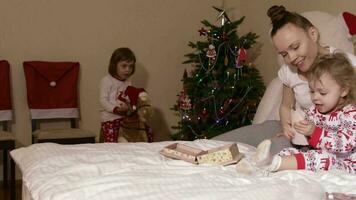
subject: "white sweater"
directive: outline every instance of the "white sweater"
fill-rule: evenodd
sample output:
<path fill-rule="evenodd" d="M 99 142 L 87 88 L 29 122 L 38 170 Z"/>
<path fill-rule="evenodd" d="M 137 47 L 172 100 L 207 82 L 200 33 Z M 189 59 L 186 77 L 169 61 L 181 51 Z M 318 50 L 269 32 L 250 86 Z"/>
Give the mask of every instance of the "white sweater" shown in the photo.
<path fill-rule="evenodd" d="M 127 80 L 123 81 L 121 81 L 113 77 L 109 74 L 108 73 L 100 82 L 100 94 L 101 112 L 101 122 L 116 120 L 114 119 L 118 119 L 124 117 L 113 113 L 113 109 L 118 105 L 118 102 L 117 97 L 126 90 L 127 86 L 131 86 L 131 81 Z"/>

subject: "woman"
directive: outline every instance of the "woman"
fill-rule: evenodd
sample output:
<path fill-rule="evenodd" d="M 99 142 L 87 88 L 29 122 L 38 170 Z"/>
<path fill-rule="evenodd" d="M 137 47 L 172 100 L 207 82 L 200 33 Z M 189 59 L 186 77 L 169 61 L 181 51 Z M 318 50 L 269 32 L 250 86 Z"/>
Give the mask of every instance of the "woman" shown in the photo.
<path fill-rule="evenodd" d="M 243 127 L 213 138 L 217 140 L 230 140 L 251 144 L 255 146 L 264 139 L 268 138 L 272 138 L 272 142 L 271 153 L 277 153 L 283 148 L 291 146 L 290 140 L 294 137 L 291 124 L 291 108 L 304 109 L 308 108 L 312 105 L 307 80 L 305 75 L 308 71 L 318 55 L 333 53 L 336 49 L 332 47 L 324 47 L 319 44 L 319 33 L 316 27 L 306 18 L 296 13 L 287 11 L 283 6 L 272 6 L 267 13 L 271 20 L 272 24 L 272 29 L 270 33 L 271 39 L 277 53 L 283 57 L 284 63 L 278 72 L 278 76 L 283 84 L 283 91 L 282 102 L 279 110 L 281 122 L 272 121 L 268 121 L 262 124 Z M 351 54 L 346 54 L 352 65 L 356 67 L 356 57 Z M 281 132 L 283 134 L 277 134 Z"/>

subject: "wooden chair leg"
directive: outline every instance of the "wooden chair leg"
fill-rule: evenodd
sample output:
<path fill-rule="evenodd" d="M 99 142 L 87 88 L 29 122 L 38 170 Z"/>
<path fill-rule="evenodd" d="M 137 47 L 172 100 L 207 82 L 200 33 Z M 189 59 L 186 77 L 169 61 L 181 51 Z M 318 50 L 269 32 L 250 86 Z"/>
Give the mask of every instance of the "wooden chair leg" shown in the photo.
<path fill-rule="evenodd" d="M 7 172 L 8 174 L 7 170 L 8 172 L 8 151 L 9 150 L 5 149 L 3 151 L 3 179 L 4 187 L 7 187 L 8 185 L 7 179 L 8 175 Z"/>
<path fill-rule="evenodd" d="M 15 185 L 15 163 L 13 159 L 12 159 L 10 155 L 9 154 L 10 160 L 10 165 L 11 175 L 10 190 L 10 198 L 11 200 L 15 200 L 16 199 L 16 195 L 15 190 L 16 190 Z"/>

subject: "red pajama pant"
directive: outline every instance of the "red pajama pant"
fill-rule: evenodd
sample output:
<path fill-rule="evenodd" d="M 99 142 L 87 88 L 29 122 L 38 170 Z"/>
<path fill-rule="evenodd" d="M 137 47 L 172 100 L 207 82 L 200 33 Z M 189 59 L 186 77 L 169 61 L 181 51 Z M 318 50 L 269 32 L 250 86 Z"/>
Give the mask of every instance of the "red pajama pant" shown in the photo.
<path fill-rule="evenodd" d="M 335 154 L 330 153 L 324 150 L 310 150 L 304 151 L 293 148 L 286 148 L 279 153 L 280 156 L 285 156 L 294 155 L 297 161 L 298 169 L 304 169 L 313 171 L 337 169 L 349 172 L 349 173 L 354 174 L 356 173 L 356 153 L 352 153 L 345 156 L 338 156 Z"/>
<path fill-rule="evenodd" d="M 119 132 L 120 127 L 122 119 L 115 119 L 117 120 L 103 122 L 101 123 L 102 127 L 103 135 L 104 142 L 112 142 L 116 143 L 118 142 Z"/>

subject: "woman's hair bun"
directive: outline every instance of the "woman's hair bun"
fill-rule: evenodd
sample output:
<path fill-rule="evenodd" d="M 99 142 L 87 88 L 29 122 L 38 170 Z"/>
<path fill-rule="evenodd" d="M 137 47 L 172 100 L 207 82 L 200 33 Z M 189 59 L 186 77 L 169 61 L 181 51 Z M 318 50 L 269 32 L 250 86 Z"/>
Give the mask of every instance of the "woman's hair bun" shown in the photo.
<path fill-rule="evenodd" d="M 270 17 L 272 24 L 278 23 L 277 22 L 285 17 L 289 12 L 287 11 L 286 10 L 284 6 L 280 5 L 281 6 L 273 5 L 275 6 L 270 7 L 267 12 L 267 15 Z"/>

